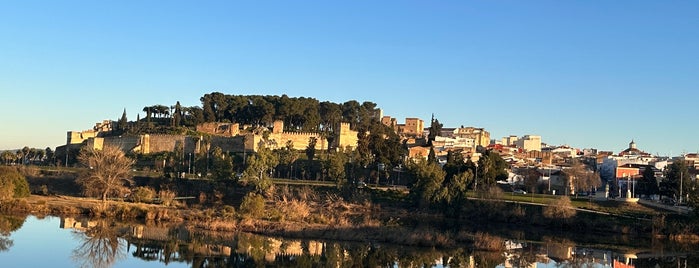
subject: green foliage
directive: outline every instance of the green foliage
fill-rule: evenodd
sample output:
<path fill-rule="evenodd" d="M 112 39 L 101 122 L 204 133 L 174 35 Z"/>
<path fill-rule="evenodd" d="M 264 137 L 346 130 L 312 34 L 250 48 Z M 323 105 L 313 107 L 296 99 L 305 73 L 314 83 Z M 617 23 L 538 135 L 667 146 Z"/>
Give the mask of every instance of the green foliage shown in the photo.
<path fill-rule="evenodd" d="M 264 212 L 265 206 L 265 202 L 264 198 L 260 195 L 255 193 L 248 193 L 243 199 L 241 204 L 239 210 L 242 215 L 254 218 L 258 218 L 262 216 Z"/>
<path fill-rule="evenodd" d="M 342 152 L 331 152 L 328 156 L 324 163 L 327 173 L 331 180 L 335 180 L 338 186 L 343 185 L 346 180 L 345 164 L 348 163 L 348 158 L 346 154 Z"/>
<path fill-rule="evenodd" d="M 211 158 L 212 156 L 210 171 L 214 180 L 219 180 L 233 179 L 233 166 L 232 157 L 224 153 L 219 147 L 215 147 L 211 154 Z"/>
<path fill-rule="evenodd" d="M 689 170 L 686 163 L 683 161 L 676 161 L 669 165 L 668 165 L 665 171 L 665 180 L 662 181 L 660 185 L 660 190 L 661 194 L 671 197 L 678 198 L 680 197 L 680 188 L 683 187 L 683 196 L 686 192 L 684 187 L 691 181 L 690 178 Z"/>
<path fill-rule="evenodd" d="M 376 122 L 371 129 L 369 147 L 372 153 L 375 157 L 376 162 L 384 164 L 388 167 L 392 167 L 402 163 L 403 162 L 403 158 L 407 153 L 407 149 L 403 147 L 400 137 L 392 130 L 383 124 Z"/>
<path fill-rule="evenodd" d="M 409 197 L 414 203 L 420 207 L 425 208 L 440 201 L 441 199 L 439 194 L 446 174 L 436 162 L 431 162 L 420 160 L 416 161 L 418 162 L 410 163 L 408 167 L 408 172 L 416 179 L 410 191 Z"/>
<path fill-rule="evenodd" d="M 19 173 L 18 169 L 11 167 L 0 167 L 0 200 L 6 199 L 28 197 L 30 193 L 29 187 L 25 177 Z"/>
<path fill-rule="evenodd" d="M 280 149 L 274 150 L 278 158 L 280 167 L 280 171 L 283 175 L 282 176 L 286 178 L 291 178 L 291 174 L 292 166 L 297 159 L 299 158 L 299 154 L 293 149 L 293 144 L 291 141 L 287 141 L 286 145 Z"/>
<path fill-rule="evenodd" d="M 659 193 L 659 189 L 657 181 L 655 177 L 655 172 L 651 166 L 647 166 L 644 170 L 642 179 L 638 183 L 637 192 L 642 195 L 654 195 Z"/>
<path fill-rule="evenodd" d="M 377 109 L 375 103 L 367 102 L 360 104 L 354 100 L 339 104 L 328 102 L 320 102 L 313 98 L 291 98 L 286 95 L 278 96 L 243 95 L 228 95 L 216 92 L 203 95 L 200 99 L 202 103 L 201 118 L 207 122 L 237 122 L 241 124 L 258 125 L 268 125 L 277 119 L 284 120 L 285 131 L 331 131 L 341 122 L 349 122 L 356 129 L 362 129 L 366 130 L 372 121 L 377 121 L 376 114 Z"/>
<path fill-rule="evenodd" d="M 478 173 L 479 185 L 493 185 L 499 180 L 506 180 L 508 176 L 506 169 L 509 168 L 507 164 L 498 153 L 491 150 L 487 150 L 478 161 Z"/>
<path fill-rule="evenodd" d="M 439 136 L 443 127 L 443 124 L 439 123 L 439 121 L 438 120 L 434 118 L 434 114 L 433 114 L 431 119 L 431 123 L 429 128 L 428 141 L 431 145 L 434 140 L 435 140 L 436 136 Z"/>
<path fill-rule="evenodd" d="M 271 178 L 269 176 L 271 171 L 278 163 L 277 155 L 267 148 L 261 146 L 258 150 L 257 154 L 253 155 L 248 158 L 248 165 L 244 171 L 242 177 L 242 181 L 246 184 L 252 184 L 259 193 L 263 193 L 272 186 Z"/>
<path fill-rule="evenodd" d="M 314 158 L 316 153 L 317 138 L 313 137 L 310 137 L 309 140 L 307 147 L 305 150 L 306 156 L 309 161 L 313 161 Z"/>

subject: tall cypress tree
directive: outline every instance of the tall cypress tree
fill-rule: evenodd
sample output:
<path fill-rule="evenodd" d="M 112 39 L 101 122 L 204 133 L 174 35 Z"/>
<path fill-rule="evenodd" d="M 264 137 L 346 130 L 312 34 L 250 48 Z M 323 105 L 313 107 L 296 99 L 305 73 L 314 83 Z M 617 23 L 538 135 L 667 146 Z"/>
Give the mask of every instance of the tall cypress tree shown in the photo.
<path fill-rule="evenodd" d="M 117 126 L 118 130 L 122 132 L 126 130 L 128 125 L 128 119 L 127 121 L 126 111 L 124 107 L 123 113 L 121 117 L 118 121 Z"/>

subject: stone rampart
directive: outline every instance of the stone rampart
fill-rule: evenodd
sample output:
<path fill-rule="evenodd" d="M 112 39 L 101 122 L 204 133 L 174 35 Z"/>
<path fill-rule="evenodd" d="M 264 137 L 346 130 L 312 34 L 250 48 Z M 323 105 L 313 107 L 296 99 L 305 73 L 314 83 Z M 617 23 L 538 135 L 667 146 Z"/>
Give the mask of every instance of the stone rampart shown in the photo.
<path fill-rule="evenodd" d="M 194 153 L 197 146 L 197 143 L 193 137 L 189 137 L 182 135 L 174 135 L 157 134 L 153 135 L 149 135 L 148 150 L 149 153 L 166 152 L 172 152 L 181 147 L 184 153 Z"/>
<path fill-rule="evenodd" d="M 221 148 L 225 152 L 242 152 L 244 148 L 244 140 L 243 136 L 228 137 L 212 136 L 210 143 L 210 149 L 217 147 Z"/>
<path fill-rule="evenodd" d="M 211 122 L 207 123 L 203 123 L 196 126 L 196 130 L 199 132 L 215 135 L 218 135 L 228 137 L 232 137 L 237 136 L 240 132 L 240 128 L 238 123 L 228 123 Z"/>
<path fill-rule="evenodd" d="M 123 136 L 119 137 L 104 137 L 102 146 L 109 146 L 121 148 L 120 149 L 125 152 L 128 152 L 132 150 L 139 144 L 140 140 L 140 136 Z"/>

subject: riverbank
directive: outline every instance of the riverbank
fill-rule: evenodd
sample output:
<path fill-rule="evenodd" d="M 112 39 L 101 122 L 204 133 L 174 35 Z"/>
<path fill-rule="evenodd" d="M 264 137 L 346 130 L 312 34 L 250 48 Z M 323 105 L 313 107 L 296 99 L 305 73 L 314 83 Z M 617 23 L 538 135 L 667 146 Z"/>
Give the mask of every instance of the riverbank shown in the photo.
<path fill-rule="evenodd" d="M 536 241 L 541 241 L 551 237 L 558 237 L 582 244 L 632 245 L 653 243 L 652 224 L 635 222 L 628 219 L 580 213 L 574 220 L 557 221 L 541 217 L 540 207 L 504 203 L 474 203 L 465 210 L 466 215 L 456 218 L 448 218 L 432 213 L 411 211 L 403 208 L 391 207 L 384 208 L 368 203 L 352 203 L 341 201 L 323 204 L 302 204 L 289 201 L 268 203 L 263 209 L 265 213 L 253 217 L 226 205 L 203 207 L 181 204 L 171 205 L 135 203 L 119 201 L 102 202 L 97 199 L 66 196 L 49 196 L 33 195 L 27 198 L 18 199 L 0 204 L 0 211 L 7 213 L 12 212 L 73 217 L 80 216 L 138 221 L 148 224 L 174 224 L 194 229 L 225 233 L 236 232 L 245 232 L 293 238 L 318 239 L 365 242 L 370 241 L 411 246 L 453 248 L 465 245 L 472 246 L 477 243 L 476 233 L 486 233 L 503 241 L 513 238 Z M 656 237 L 692 244 L 698 241 L 691 235 L 665 235 Z"/>

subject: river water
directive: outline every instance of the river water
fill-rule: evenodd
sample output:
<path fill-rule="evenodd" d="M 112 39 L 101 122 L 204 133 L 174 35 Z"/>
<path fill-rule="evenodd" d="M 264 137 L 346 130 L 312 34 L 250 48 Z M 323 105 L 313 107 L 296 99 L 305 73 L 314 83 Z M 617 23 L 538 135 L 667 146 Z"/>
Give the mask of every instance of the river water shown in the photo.
<path fill-rule="evenodd" d="M 232 234 L 219 234 L 201 233 L 181 227 L 167 227 L 154 225 L 130 224 L 100 219 L 77 219 L 71 218 L 0 215 L 0 267 L 281 267 L 499 267 L 613 267 L 617 268 L 638 267 L 699 267 L 699 257 L 696 251 L 686 248 L 672 250 L 654 245 L 639 245 L 635 248 L 602 245 L 597 248 L 579 246 L 569 240 L 552 238 L 545 241 L 524 241 L 508 240 L 502 250 L 490 252 L 461 248 L 443 250 L 367 243 L 288 239 L 242 233 Z"/>

